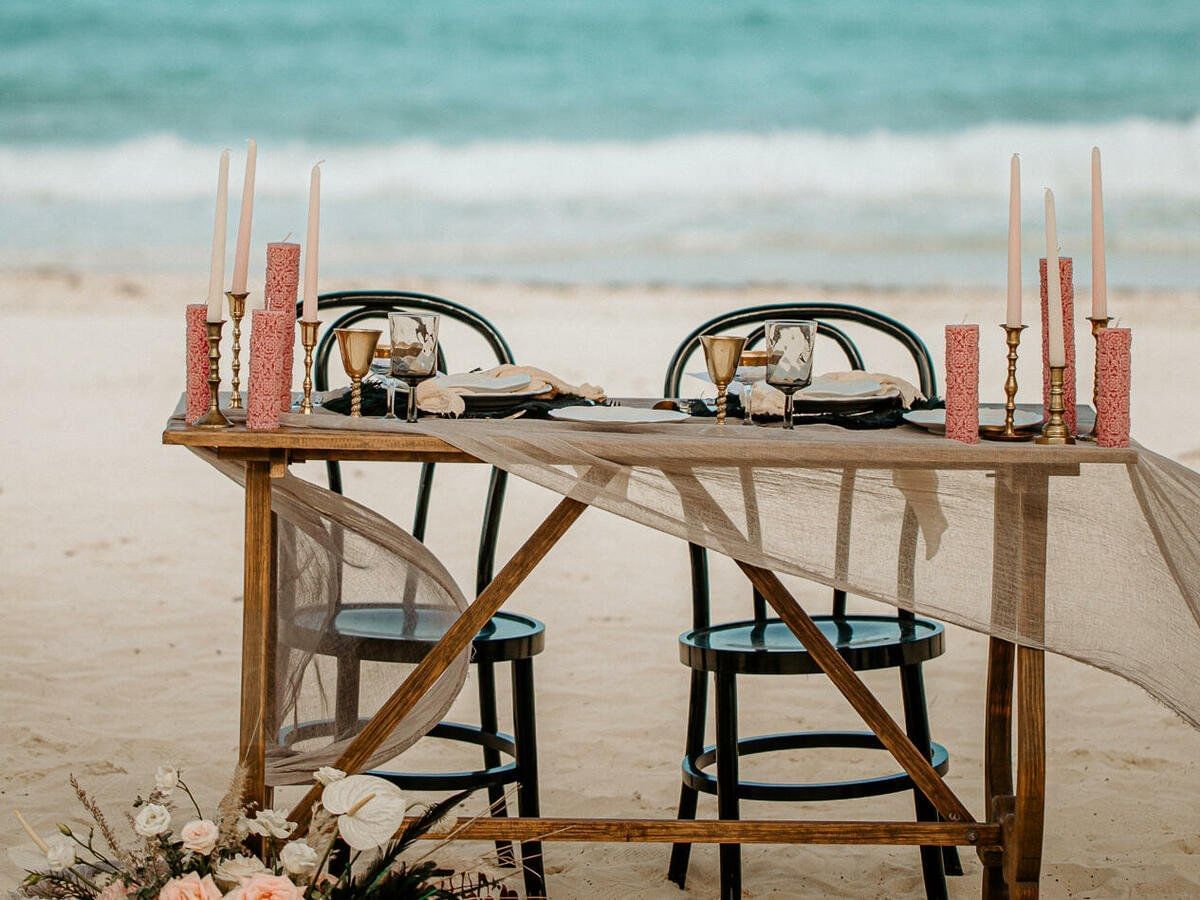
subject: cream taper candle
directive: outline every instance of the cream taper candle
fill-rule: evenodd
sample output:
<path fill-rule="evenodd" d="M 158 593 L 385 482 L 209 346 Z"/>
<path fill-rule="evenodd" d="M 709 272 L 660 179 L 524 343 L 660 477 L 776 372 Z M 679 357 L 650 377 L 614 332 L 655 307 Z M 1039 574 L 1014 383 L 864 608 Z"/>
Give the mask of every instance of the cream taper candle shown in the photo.
<path fill-rule="evenodd" d="M 210 278 L 207 299 L 207 320 L 212 322 L 223 321 L 224 272 L 228 197 L 228 172 L 230 156 L 229 150 L 223 150 L 220 159 L 217 188 L 216 205 L 210 264 Z"/>
<path fill-rule="evenodd" d="M 1020 175 L 1019 155 L 1013 153 L 1010 166 L 1010 190 L 1008 246 L 1007 301 L 1006 324 L 1011 327 L 1022 325 L 1021 246 Z"/>
<path fill-rule="evenodd" d="M 320 162 L 311 169 L 306 243 L 303 249 L 304 257 L 303 301 L 302 318 L 306 321 L 316 321 L 318 317 L 317 308 L 317 286 L 319 247 L 320 183 Z"/>
<path fill-rule="evenodd" d="M 245 293 L 247 289 L 248 262 L 250 243 L 256 167 L 256 142 L 251 138 L 247 144 L 247 154 L 241 202 L 239 224 L 236 244 L 234 269 L 231 289 L 232 293 Z"/>
<path fill-rule="evenodd" d="M 1091 317 L 1095 319 L 1107 318 L 1106 266 L 1104 221 L 1100 153 L 1098 147 L 1092 147 L 1091 193 L 1092 285 L 1092 307 Z"/>
<path fill-rule="evenodd" d="M 1062 314 L 1061 286 L 1059 279 L 1052 276 L 1059 271 L 1059 264 L 1054 197 L 1051 189 L 1047 188 L 1045 192 L 1045 215 L 1047 272 L 1052 274 L 1048 279 L 1048 348 L 1049 364 L 1053 367 L 1065 367 L 1064 324 Z"/>

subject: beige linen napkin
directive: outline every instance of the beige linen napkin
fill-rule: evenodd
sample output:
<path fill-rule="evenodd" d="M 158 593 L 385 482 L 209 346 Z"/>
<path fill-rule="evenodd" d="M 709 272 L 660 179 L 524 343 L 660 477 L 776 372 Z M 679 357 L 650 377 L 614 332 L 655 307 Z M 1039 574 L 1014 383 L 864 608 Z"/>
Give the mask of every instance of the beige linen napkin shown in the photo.
<path fill-rule="evenodd" d="M 523 374 L 531 376 L 529 385 L 521 387 L 520 391 L 536 391 L 539 397 L 575 396 L 601 403 L 606 398 L 603 389 L 590 384 L 572 385 L 552 374 L 535 367 L 504 364 L 476 374 L 480 377 L 500 378 L 507 376 Z M 433 414 L 459 416 L 466 410 L 461 394 L 471 393 L 471 387 L 447 385 L 434 379 L 419 383 L 417 390 L 417 405 L 421 411 Z"/>
<path fill-rule="evenodd" d="M 833 382 L 850 385 L 862 381 L 874 381 L 879 383 L 879 387 L 871 392 L 853 395 L 864 398 L 899 394 L 903 406 L 908 409 L 916 399 L 922 398 L 920 391 L 906 380 L 890 374 L 852 371 L 826 373 L 813 380 L 816 390 L 810 389 L 796 394 L 801 399 L 850 399 L 846 393 L 835 391 L 820 391 L 819 382 Z M 784 395 L 764 381 L 756 381 L 751 390 L 751 407 L 754 414 L 782 416 L 784 411 Z"/>

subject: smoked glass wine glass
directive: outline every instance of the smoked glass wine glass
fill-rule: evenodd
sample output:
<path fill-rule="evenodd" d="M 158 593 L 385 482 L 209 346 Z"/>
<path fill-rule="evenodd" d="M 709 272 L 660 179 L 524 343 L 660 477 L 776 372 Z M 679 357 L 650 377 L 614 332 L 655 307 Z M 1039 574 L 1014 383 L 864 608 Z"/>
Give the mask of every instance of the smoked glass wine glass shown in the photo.
<path fill-rule="evenodd" d="M 812 379 L 813 355 L 817 330 L 817 322 L 807 320 L 792 321 L 772 321 L 765 324 L 767 359 L 766 382 L 782 392 L 785 398 L 784 415 L 784 429 L 793 429 L 794 393 L 808 386 Z"/>
<path fill-rule="evenodd" d="M 439 316 L 434 314 L 389 313 L 389 320 L 391 347 L 391 372 L 394 377 L 404 380 L 408 385 L 406 422 L 417 422 L 416 390 L 419 383 L 435 374 L 437 358 Z"/>

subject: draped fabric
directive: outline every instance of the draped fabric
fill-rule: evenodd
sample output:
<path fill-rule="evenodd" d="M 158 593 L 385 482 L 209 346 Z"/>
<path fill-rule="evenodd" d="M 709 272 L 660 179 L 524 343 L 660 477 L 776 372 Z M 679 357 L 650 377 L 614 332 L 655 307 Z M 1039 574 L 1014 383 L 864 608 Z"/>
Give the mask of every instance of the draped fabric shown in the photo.
<path fill-rule="evenodd" d="M 1117 674 L 1140 686 L 1195 727 L 1200 723 L 1200 474 L 1138 446 L 1119 452 L 1086 447 L 1067 454 L 1029 444 L 964 447 L 911 428 L 859 433 L 813 424 L 794 431 L 698 423 L 594 429 L 550 421 L 423 420 L 415 425 L 329 415 L 284 416 L 287 425 L 426 433 L 528 481 L 745 562 L 807 579 L 1027 646 L 1045 649 Z"/>
<path fill-rule="evenodd" d="M 290 475 L 271 480 L 272 509 L 276 516 L 277 653 L 273 684 L 272 720 L 268 723 L 267 783 L 272 786 L 311 783 L 315 768 L 333 765 L 356 733 L 466 607 L 467 601 L 446 569 L 425 546 L 395 524 L 354 501 Z M 414 743 L 444 716 L 465 682 L 470 650 L 460 655 L 370 759 L 367 768 L 383 765 Z M 206 461 L 243 486 L 243 464 L 220 459 L 213 452 L 197 451 Z"/>

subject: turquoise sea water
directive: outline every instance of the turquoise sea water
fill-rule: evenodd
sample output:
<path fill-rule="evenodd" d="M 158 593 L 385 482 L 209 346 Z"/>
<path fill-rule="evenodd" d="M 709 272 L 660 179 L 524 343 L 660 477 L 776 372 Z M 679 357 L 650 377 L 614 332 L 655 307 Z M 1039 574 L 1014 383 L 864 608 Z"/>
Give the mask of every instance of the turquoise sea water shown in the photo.
<path fill-rule="evenodd" d="M 1032 230 L 1040 221 L 1040 187 L 1053 185 L 1060 200 L 1064 252 L 1086 252 L 1088 152 L 1097 143 L 1104 152 L 1114 282 L 1188 285 L 1200 278 L 1200 2 L 1176 2 L 782 2 L 511 0 L 398 4 L 375 0 L 305 5 L 268 0 L 231 3 L 6 0 L 0 7 L 0 265 L 146 266 L 172 268 L 204 263 L 217 152 L 235 147 L 232 184 L 240 181 L 240 145 L 250 135 L 260 142 L 257 239 L 302 231 L 307 167 L 325 158 L 324 260 L 335 270 L 562 278 L 998 283 L 1002 278 L 1007 156 L 1019 151 L 1024 159 L 1026 219 Z"/>

